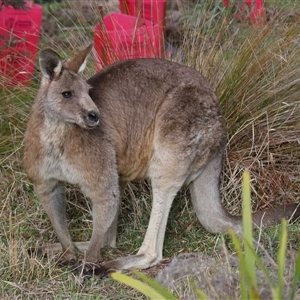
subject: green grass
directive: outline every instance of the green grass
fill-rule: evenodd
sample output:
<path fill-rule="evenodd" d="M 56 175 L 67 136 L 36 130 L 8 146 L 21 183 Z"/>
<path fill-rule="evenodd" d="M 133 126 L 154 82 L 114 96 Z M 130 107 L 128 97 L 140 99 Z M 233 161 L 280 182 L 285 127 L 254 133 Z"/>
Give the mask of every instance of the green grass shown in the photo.
<path fill-rule="evenodd" d="M 194 67 L 202 72 L 212 84 L 221 102 L 228 124 L 228 145 L 221 191 L 226 207 L 234 214 L 241 214 L 241 180 L 244 169 L 248 168 L 251 173 L 253 192 L 252 205 L 255 210 L 285 202 L 298 201 L 300 193 L 299 179 L 300 169 L 299 133 L 300 123 L 300 105 L 299 72 L 300 68 L 299 25 L 279 18 L 280 26 L 269 25 L 255 29 L 244 24 L 234 24 L 221 13 L 215 21 L 217 25 L 205 34 L 193 24 L 187 24 L 186 39 L 177 60 Z M 0 299 L 66 299 L 144 299 L 144 296 L 109 279 L 102 280 L 95 278 L 88 280 L 69 272 L 68 268 L 57 266 L 56 261 L 28 255 L 27 248 L 57 240 L 47 216 L 42 209 L 22 166 L 23 137 L 29 112 L 38 87 L 39 73 L 37 69 L 31 86 L 18 89 L 0 89 L 0 271 Z M 218 276 L 218 267 L 222 266 L 223 281 L 231 271 L 221 258 L 225 250 L 231 255 L 235 252 L 233 245 L 228 236 L 223 237 L 207 233 L 198 221 L 192 209 L 188 193 L 183 189 L 174 202 L 168 224 L 163 256 L 170 258 L 181 253 L 198 252 L 212 265 L 207 275 Z M 151 193 L 148 185 L 137 183 L 127 189 L 122 206 L 118 231 L 118 250 L 104 249 L 103 256 L 108 259 L 136 252 L 141 244 L 147 227 L 151 206 Z M 59 17 L 59 4 L 53 10 L 62 25 L 53 38 L 42 36 L 40 47 L 51 45 L 65 57 L 83 44 L 88 44 L 91 40 L 92 25 L 70 17 L 72 30 L 66 30 L 64 20 Z M 89 240 L 92 227 L 89 202 L 73 187 L 69 187 L 67 192 L 70 233 L 75 240 Z M 267 230 L 254 232 L 254 239 L 260 242 L 258 248 L 263 254 L 267 250 L 275 260 L 278 247 L 279 227 L 275 226 Z M 288 227 L 288 248 L 291 253 L 299 247 L 299 223 Z M 90 58 L 87 76 L 93 73 L 93 58 Z M 219 32 L 226 32 L 226 38 L 219 36 Z"/>
<path fill-rule="evenodd" d="M 277 8 L 281 9 L 298 10 L 300 9 L 300 4 L 298 1 L 292 0 L 265 0 L 264 3 L 265 7 L 270 8 Z"/>
<path fill-rule="evenodd" d="M 246 170 L 243 175 L 243 197 L 242 201 L 243 205 L 243 211 L 242 215 L 243 223 L 243 237 L 239 239 L 232 229 L 229 229 L 230 236 L 237 254 L 238 258 L 239 271 L 236 271 L 239 275 L 240 280 L 238 284 L 232 285 L 231 290 L 236 290 L 236 295 L 232 297 L 233 292 L 225 289 L 219 291 L 214 284 L 207 284 L 203 290 L 196 286 L 195 282 L 198 274 L 191 274 L 191 278 L 185 279 L 186 283 L 190 285 L 192 294 L 188 296 L 191 299 L 211 299 L 212 297 L 218 299 L 235 299 L 240 293 L 241 299 L 295 299 L 297 292 L 298 283 L 300 276 L 300 248 L 295 257 L 295 265 L 287 279 L 286 272 L 287 236 L 288 236 L 286 220 L 282 220 L 280 228 L 279 245 L 275 261 L 270 258 L 268 263 L 263 259 L 255 247 L 253 236 L 251 208 L 251 197 L 250 174 Z M 174 294 L 169 291 L 152 279 L 139 272 L 132 272 L 139 279 L 137 280 L 130 276 L 116 273 L 112 273 L 111 277 L 116 280 L 141 292 L 151 299 L 182 299 L 182 293 L 177 297 L 178 291 Z M 181 285 L 183 280 L 174 276 L 172 282 L 177 281 L 177 286 Z M 173 272 L 165 272 L 165 276 L 176 274 L 173 269 Z M 184 268 L 191 267 L 191 263 L 185 262 Z M 184 271 L 181 265 L 181 278 Z M 258 279 L 259 274 L 259 270 L 263 276 Z M 273 267 L 269 266 L 270 261 L 273 262 Z M 177 265 L 177 274 L 179 266 Z"/>

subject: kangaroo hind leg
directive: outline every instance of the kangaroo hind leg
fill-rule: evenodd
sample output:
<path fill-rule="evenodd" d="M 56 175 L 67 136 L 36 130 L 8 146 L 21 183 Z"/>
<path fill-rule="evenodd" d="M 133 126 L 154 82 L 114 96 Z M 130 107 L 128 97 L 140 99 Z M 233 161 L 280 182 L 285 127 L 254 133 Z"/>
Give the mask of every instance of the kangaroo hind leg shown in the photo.
<path fill-rule="evenodd" d="M 144 240 L 137 254 L 120 258 L 116 260 L 106 262 L 102 265 L 104 269 L 113 270 L 130 269 L 134 268 L 141 269 L 145 269 L 157 264 L 162 258 L 163 245 L 166 227 L 170 209 L 174 198 L 185 181 L 187 172 L 185 165 L 181 168 L 171 155 L 166 159 L 163 157 L 162 152 L 155 150 L 161 155 L 154 155 L 149 172 L 149 176 L 152 184 L 153 198 L 151 214 L 148 226 Z M 176 165 L 176 170 L 174 170 L 174 165 Z"/>

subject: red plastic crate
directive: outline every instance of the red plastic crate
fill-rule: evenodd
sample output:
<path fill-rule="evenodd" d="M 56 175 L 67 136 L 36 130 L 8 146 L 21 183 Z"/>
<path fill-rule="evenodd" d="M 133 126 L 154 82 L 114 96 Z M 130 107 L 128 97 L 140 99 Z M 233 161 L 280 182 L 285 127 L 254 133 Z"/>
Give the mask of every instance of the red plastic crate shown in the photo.
<path fill-rule="evenodd" d="M 116 13 L 112 13 L 103 18 L 103 22 L 97 24 L 94 31 L 94 41 L 96 53 L 96 67 L 97 71 L 106 66 L 118 60 L 136 58 L 161 57 L 162 51 L 162 38 L 158 24 L 153 24 L 149 21 L 140 21 L 135 17 Z"/>
<path fill-rule="evenodd" d="M 151 21 L 156 24 L 160 24 L 159 25 L 164 32 L 165 25 L 166 5 L 166 0 L 119 0 L 120 5 L 120 9 L 122 13 L 138 17 L 140 16 L 145 19 Z"/>
<path fill-rule="evenodd" d="M 27 1 L 25 10 L 16 10 L 12 7 L 3 7 L 0 13 L 0 83 L 1 81 L 0 87 L 19 85 L 25 85 L 30 83 L 33 74 L 38 46 L 38 42 L 40 33 L 42 14 L 42 7 L 34 3 L 30 8 L 30 5 Z"/>
<path fill-rule="evenodd" d="M 244 0 L 244 3 L 248 6 L 249 12 L 249 20 L 253 23 L 257 25 L 261 25 L 264 23 L 265 17 L 265 11 L 264 4 L 263 0 Z M 244 5 L 240 4 L 239 7 L 240 8 L 240 12 L 234 16 L 237 19 L 245 19 Z M 223 0 L 224 7 L 229 5 L 229 0 Z"/>

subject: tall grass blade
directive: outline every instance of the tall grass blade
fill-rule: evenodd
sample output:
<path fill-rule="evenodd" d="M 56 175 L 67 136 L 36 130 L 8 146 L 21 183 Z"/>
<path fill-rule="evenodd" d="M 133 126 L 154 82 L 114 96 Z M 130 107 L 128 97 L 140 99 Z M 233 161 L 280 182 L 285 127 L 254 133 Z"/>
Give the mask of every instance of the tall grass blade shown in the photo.
<path fill-rule="evenodd" d="M 165 288 L 154 280 L 153 279 L 138 271 L 133 271 L 133 275 L 134 274 L 140 279 L 147 284 L 162 296 L 166 299 L 174 300 L 178 299 L 176 297 Z"/>
<path fill-rule="evenodd" d="M 203 291 L 202 291 L 198 289 L 195 290 L 197 296 L 199 300 L 208 300 L 208 299 Z"/>
<path fill-rule="evenodd" d="M 284 218 L 282 221 L 281 230 L 281 234 L 280 238 L 279 249 L 277 255 L 278 275 L 277 295 L 276 295 L 278 299 L 282 299 L 283 295 L 284 277 L 285 263 L 287 244 L 287 222 Z"/>
<path fill-rule="evenodd" d="M 240 283 L 241 295 L 241 299 L 247 299 L 249 298 L 247 286 L 247 275 L 246 277 L 247 271 L 247 267 L 243 253 L 240 240 L 237 237 L 234 232 L 230 227 L 229 229 L 229 233 L 232 241 L 234 245 L 234 248 L 237 253 L 239 259 L 240 269 Z"/>
<path fill-rule="evenodd" d="M 300 249 L 299 247 L 297 254 L 296 264 L 295 267 L 293 279 L 291 291 L 291 298 L 289 299 L 294 300 L 295 298 L 296 290 L 300 280 Z"/>
<path fill-rule="evenodd" d="M 115 280 L 128 286 L 131 287 L 140 292 L 151 299 L 155 300 L 160 299 L 169 299 L 164 297 L 161 293 L 157 291 L 148 285 L 138 280 L 126 275 L 119 273 L 113 273 L 109 276 Z M 176 299 L 175 297 L 172 299 Z"/>
<path fill-rule="evenodd" d="M 244 240 L 245 243 L 248 247 L 249 251 L 251 251 L 254 258 L 255 256 L 255 262 L 258 266 L 263 272 L 266 277 L 272 288 L 276 287 L 275 286 L 274 282 L 269 272 L 264 263 L 256 252 L 254 248 L 249 245 L 248 241 Z"/>
<path fill-rule="evenodd" d="M 245 256 L 245 261 L 247 272 L 249 276 L 248 281 L 251 285 L 251 290 L 257 291 L 257 282 L 255 266 L 256 255 L 250 250 L 254 248 L 253 244 L 252 225 L 251 200 L 250 197 L 250 173 L 246 170 L 243 175 L 242 195 L 243 199 L 243 229 L 244 239 L 247 243 L 246 242 L 244 246 Z"/>

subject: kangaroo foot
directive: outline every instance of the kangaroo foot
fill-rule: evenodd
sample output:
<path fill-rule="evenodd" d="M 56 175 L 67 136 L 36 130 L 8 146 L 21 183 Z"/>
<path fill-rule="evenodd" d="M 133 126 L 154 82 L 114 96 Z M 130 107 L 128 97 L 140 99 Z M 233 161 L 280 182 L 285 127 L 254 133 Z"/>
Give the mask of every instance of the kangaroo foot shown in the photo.
<path fill-rule="evenodd" d="M 82 262 L 79 262 L 70 270 L 77 275 L 79 275 L 87 277 L 98 277 L 104 279 L 104 278 L 108 278 L 111 271 L 106 268 L 101 266 L 100 264 L 84 262 L 80 261 Z"/>

